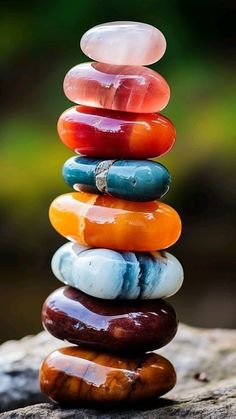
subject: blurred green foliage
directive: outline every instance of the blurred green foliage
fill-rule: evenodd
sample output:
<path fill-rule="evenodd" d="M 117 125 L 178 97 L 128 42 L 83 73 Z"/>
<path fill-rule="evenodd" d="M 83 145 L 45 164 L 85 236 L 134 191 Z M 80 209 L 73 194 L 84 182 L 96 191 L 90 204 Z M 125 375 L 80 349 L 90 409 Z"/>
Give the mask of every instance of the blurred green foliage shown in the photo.
<path fill-rule="evenodd" d="M 43 298 L 53 283 L 47 285 L 50 256 L 62 240 L 52 231 L 47 220 L 47 209 L 54 196 L 69 190 L 61 179 L 61 165 L 72 154 L 59 140 L 56 131 L 57 117 L 71 105 L 63 95 L 62 84 L 65 72 L 75 64 L 86 60 L 79 48 L 79 41 L 83 33 L 93 25 L 112 20 L 134 20 L 150 23 L 160 28 L 167 38 L 168 46 L 165 57 L 152 67 L 161 73 L 169 82 L 172 94 L 170 103 L 163 113 L 173 121 L 177 130 L 176 145 L 168 156 L 160 159 L 171 171 L 173 179 L 172 190 L 165 199 L 179 209 L 182 214 L 185 227 L 183 241 L 175 247 L 185 264 L 191 285 L 187 285 L 177 304 L 181 305 L 184 320 L 206 325 L 217 325 L 220 320 L 198 305 L 192 315 L 188 300 L 193 292 L 204 293 L 198 283 L 199 273 L 209 290 L 220 271 L 216 262 L 221 254 L 225 273 L 232 260 L 232 251 L 236 241 L 231 232 L 234 221 L 235 197 L 235 134 L 236 130 L 235 103 L 236 72 L 233 57 L 233 46 L 235 39 L 233 13 L 236 5 L 230 0 L 189 1 L 185 0 L 145 0 L 110 1 L 106 0 L 72 0 L 38 1 L 3 1 L 0 19 L 0 54 L 2 85 L 2 105 L 0 132 L 1 162 L 1 192 L 0 196 L 2 276 L 10 280 L 4 284 L 3 300 L 13 293 L 17 302 L 15 306 L 25 326 L 15 325 L 9 320 L 10 333 L 3 327 L 0 331 L 3 338 L 16 336 L 39 328 L 39 299 L 34 296 L 38 310 L 28 322 L 29 314 L 33 313 L 33 299 L 25 310 L 26 299 L 15 291 L 16 284 L 24 289 L 24 296 L 28 295 L 27 290 L 39 289 Z M 236 325 L 235 321 L 225 316 L 222 325 Z M 32 287 L 32 277 L 40 278 L 41 286 Z M 231 269 L 226 273 L 228 284 L 232 282 Z M 226 292 L 227 307 L 231 306 Z M 198 270 L 199 258 L 203 261 Z"/>
<path fill-rule="evenodd" d="M 222 46 L 221 51 L 216 50 L 224 41 L 219 36 L 216 17 L 220 18 L 227 2 L 193 2 L 189 8 L 186 2 L 142 1 L 65 1 L 55 2 L 7 2 L 1 18 L 0 54 L 2 62 L 3 79 L 7 105 L 3 109 L 3 119 L 1 125 L 2 186 L 1 200 L 12 206 L 12 211 L 21 211 L 27 216 L 28 211 L 37 211 L 44 195 L 53 190 L 63 189 L 60 174 L 61 164 L 70 154 L 58 140 L 56 132 L 56 121 L 61 112 L 71 105 L 63 96 L 62 83 L 65 72 L 74 64 L 86 60 L 79 48 L 79 40 L 84 31 L 93 25 L 104 21 L 124 19 L 138 20 L 151 23 L 161 28 L 167 37 L 168 47 L 165 57 L 153 67 L 164 75 L 170 84 L 172 94 L 171 101 L 164 113 L 174 121 L 177 129 L 177 142 L 172 154 L 161 160 L 169 166 L 176 176 L 189 176 L 189 172 L 198 165 L 214 156 L 219 156 L 222 162 L 226 159 L 233 158 L 234 141 L 236 129 L 234 99 L 235 72 Z M 191 20 L 187 17 L 192 8 Z M 207 22 L 207 32 L 202 31 Z M 208 14 L 212 5 L 212 15 Z M 23 190 L 25 200 L 21 199 Z"/>

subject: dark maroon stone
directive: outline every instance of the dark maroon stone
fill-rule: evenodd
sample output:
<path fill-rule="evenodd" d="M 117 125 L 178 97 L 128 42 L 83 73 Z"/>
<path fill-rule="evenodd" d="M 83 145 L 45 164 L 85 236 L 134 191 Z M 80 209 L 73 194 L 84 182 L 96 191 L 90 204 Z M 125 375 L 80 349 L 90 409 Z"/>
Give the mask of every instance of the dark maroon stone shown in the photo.
<path fill-rule="evenodd" d="M 49 296 L 44 304 L 42 312 L 42 318 L 44 327 L 54 336 L 60 339 L 68 341 L 74 344 L 80 345 L 103 350 L 131 353 L 136 352 L 143 352 L 157 349 L 165 345 L 171 341 L 175 335 L 177 330 L 177 321 L 175 312 L 171 305 L 163 300 L 133 300 L 125 301 L 103 300 L 89 296 L 71 287 L 63 287 L 58 289 Z"/>

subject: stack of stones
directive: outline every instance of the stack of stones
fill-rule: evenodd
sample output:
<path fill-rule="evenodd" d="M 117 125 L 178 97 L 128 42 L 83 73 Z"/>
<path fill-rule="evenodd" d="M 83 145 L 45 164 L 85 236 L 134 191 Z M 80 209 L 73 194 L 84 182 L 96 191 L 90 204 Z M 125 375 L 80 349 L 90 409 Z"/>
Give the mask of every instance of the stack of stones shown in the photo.
<path fill-rule="evenodd" d="M 67 97 L 78 105 L 66 110 L 59 119 L 58 130 L 60 138 L 67 146 L 83 156 L 72 157 L 64 164 L 63 173 L 65 181 L 76 190 L 56 198 L 50 208 L 50 219 L 53 226 L 60 234 L 70 240 L 55 253 L 52 260 L 52 269 L 56 277 L 66 285 L 52 293 L 44 303 L 42 317 L 44 326 L 53 336 L 74 344 L 55 351 L 46 358 L 41 367 L 40 378 L 42 391 L 52 400 L 65 405 L 80 406 L 84 404 L 130 402 L 135 402 L 163 395 L 175 386 L 176 376 L 175 371 L 170 361 L 155 353 L 151 352 L 169 343 L 176 334 L 178 324 L 174 309 L 163 299 L 176 293 L 183 283 L 183 268 L 174 256 L 164 250 L 176 242 L 181 232 L 181 221 L 175 210 L 164 203 L 156 200 L 166 194 L 170 186 L 170 173 L 161 163 L 145 159 L 163 155 L 171 149 L 175 139 L 175 130 L 173 124 L 158 112 L 167 105 L 170 94 L 168 85 L 161 75 L 142 65 L 151 64 L 160 59 L 165 52 L 166 42 L 162 32 L 147 24 L 132 22 L 114 22 L 96 26 L 85 33 L 81 40 L 81 48 L 86 55 L 95 61 L 77 65 L 67 73 L 64 83 L 64 90 Z"/>

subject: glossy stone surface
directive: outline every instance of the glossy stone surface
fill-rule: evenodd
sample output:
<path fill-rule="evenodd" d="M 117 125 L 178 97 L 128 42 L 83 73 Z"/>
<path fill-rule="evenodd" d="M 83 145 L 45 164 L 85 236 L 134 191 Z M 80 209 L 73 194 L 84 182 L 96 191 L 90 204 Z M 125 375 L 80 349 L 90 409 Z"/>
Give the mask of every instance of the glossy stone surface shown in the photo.
<path fill-rule="evenodd" d="M 165 300 L 131 300 L 127 301 L 107 300 L 95 298 L 87 295 L 71 287 L 62 287 L 53 292 L 47 299 L 44 304 L 42 312 L 42 319 L 44 327 L 54 336 L 62 340 L 79 345 L 106 351 L 130 353 L 150 351 L 164 346 L 172 340 L 176 333 L 177 329 L 177 323 L 175 311 Z"/>
<path fill-rule="evenodd" d="M 96 61 L 113 64 L 123 65 L 148 65 L 160 60 L 166 49 L 166 41 L 164 36 L 160 30 L 148 24 L 129 21 L 118 21 L 98 25 L 88 30 L 81 39 L 81 48 L 85 55 Z"/>
<path fill-rule="evenodd" d="M 171 363 L 163 357 L 154 353 L 145 354 L 141 357 L 125 357 L 104 352 L 106 353 L 71 346 L 59 349 L 51 353 L 44 361 L 41 367 L 40 374 L 40 383 L 42 391 L 53 401 L 64 405 L 75 406 L 79 407 L 87 403 L 90 405 L 96 403 L 102 403 L 107 404 L 121 402 L 134 402 L 160 396 L 166 393 L 173 388 L 176 382 L 176 376 L 175 371 Z"/>
<path fill-rule="evenodd" d="M 134 201 L 150 201 L 160 198 L 168 192 L 170 186 L 171 178 L 167 169 L 162 165 L 153 161 L 147 160 L 102 160 L 83 157 L 72 157 L 66 161 L 63 167 L 63 176 L 66 182 L 77 191 L 82 191 L 96 193 L 107 193 L 118 198 Z"/>
<path fill-rule="evenodd" d="M 83 245 L 123 250 L 140 251 L 152 251 L 163 249 L 168 247 L 175 243 L 179 237 L 181 232 L 181 221 L 176 211 L 169 206 L 159 201 L 143 202 L 135 202 L 123 200 L 106 195 L 99 195 L 82 192 L 75 192 L 62 195 L 56 198 L 51 204 L 49 214 L 51 223 L 56 230 L 63 236 L 70 240 Z"/>
<path fill-rule="evenodd" d="M 106 249 L 92 248 L 88 248 L 69 242 L 64 245 L 57 250 L 52 259 L 52 269 L 55 276 L 64 283 L 80 290 L 87 294 L 98 298 L 109 299 L 153 299 L 169 297 L 177 292 L 181 286 L 183 281 L 183 269 L 180 263 L 174 256 L 167 252 L 137 253 L 117 251 Z"/>
<path fill-rule="evenodd" d="M 86 156 L 107 158 L 111 159 L 115 158 L 130 158 L 138 159 L 155 157 L 167 153 L 173 145 L 175 140 L 175 129 L 172 123 L 165 117 L 159 114 L 142 114 L 114 111 L 82 106 L 77 106 L 69 109 L 64 112 L 59 119 L 58 124 L 58 132 L 61 139 L 65 145 L 76 152 Z"/>
<path fill-rule="evenodd" d="M 149 113 L 158 112 L 167 106 L 170 96 L 170 90 L 168 85 L 164 78 L 156 72 L 148 68 L 140 66 L 122 66 L 93 62 L 78 64 L 66 74 L 64 82 L 64 91 L 66 96 L 73 102 L 83 105 L 120 111 L 130 112 Z"/>

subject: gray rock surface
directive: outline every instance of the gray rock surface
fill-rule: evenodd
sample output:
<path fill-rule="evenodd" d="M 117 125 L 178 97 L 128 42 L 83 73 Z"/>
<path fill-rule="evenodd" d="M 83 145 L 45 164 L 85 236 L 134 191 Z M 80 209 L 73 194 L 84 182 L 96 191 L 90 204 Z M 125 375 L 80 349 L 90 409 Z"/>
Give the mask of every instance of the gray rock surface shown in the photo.
<path fill-rule="evenodd" d="M 175 388 L 165 397 L 142 406 L 135 410 L 116 410 L 112 411 L 85 409 L 76 410 L 72 409 L 66 410 L 48 403 L 38 404 L 46 401 L 40 392 L 38 384 L 38 370 L 42 359 L 57 347 L 63 346 L 62 342 L 55 339 L 44 332 L 32 337 L 26 337 L 18 341 L 7 342 L 0 346 L 0 411 L 5 413 L 0 414 L 0 419 L 17 418 L 69 418 L 131 418 L 184 418 L 232 419 L 236 418 L 236 331 L 215 329 L 199 329 L 180 324 L 178 333 L 174 340 L 164 348 L 158 351 L 169 359 L 176 367 L 178 378 L 178 382 Z M 34 404 L 33 406 L 21 407 Z"/>

